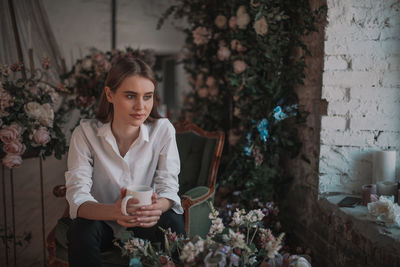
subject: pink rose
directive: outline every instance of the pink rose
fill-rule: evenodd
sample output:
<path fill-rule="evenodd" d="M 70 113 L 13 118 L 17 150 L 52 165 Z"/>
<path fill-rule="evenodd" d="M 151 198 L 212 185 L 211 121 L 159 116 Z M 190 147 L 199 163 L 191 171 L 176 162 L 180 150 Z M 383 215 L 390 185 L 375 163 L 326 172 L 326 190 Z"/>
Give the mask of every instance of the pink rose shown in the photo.
<path fill-rule="evenodd" d="M 187 77 L 189 84 L 194 85 L 195 85 L 196 82 L 195 81 L 193 77 L 191 76 L 189 76 Z"/>
<path fill-rule="evenodd" d="M 250 21 L 250 17 L 246 10 L 246 7 L 242 5 L 242 6 L 239 7 L 237 11 L 237 15 L 236 24 L 238 25 L 239 29 L 246 29 L 246 28 Z"/>
<path fill-rule="evenodd" d="M 243 52 L 247 50 L 247 48 L 242 45 L 237 39 L 235 39 L 231 41 L 231 49 L 234 50 L 238 51 L 239 52 Z"/>
<path fill-rule="evenodd" d="M 20 135 L 20 131 L 19 130 L 16 126 L 12 125 L 13 126 L 8 126 L 0 130 L 0 140 L 5 144 L 7 144 L 19 139 Z"/>
<path fill-rule="evenodd" d="M 232 29 L 236 29 L 237 25 L 236 20 L 237 22 L 236 16 L 233 16 L 230 18 L 228 23 L 230 28 Z"/>
<path fill-rule="evenodd" d="M 211 35 L 205 27 L 197 27 L 192 33 L 195 45 L 202 45 L 208 43 L 208 42 L 211 38 Z"/>
<path fill-rule="evenodd" d="M 225 27 L 227 20 L 227 18 L 226 17 L 222 15 L 218 15 L 215 20 L 215 25 L 219 28 L 221 29 Z"/>
<path fill-rule="evenodd" d="M 220 61 L 228 60 L 231 54 L 230 50 L 226 47 L 222 46 L 223 47 L 220 47 L 217 53 L 217 56 Z"/>
<path fill-rule="evenodd" d="M 258 35 L 262 35 L 263 36 L 268 33 L 268 24 L 265 17 L 262 17 L 262 18 L 256 21 L 253 26 L 255 30 Z"/>
<path fill-rule="evenodd" d="M 208 93 L 208 91 L 206 87 L 203 87 L 199 89 L 198 88 L 197 93 L 200 98 L 204 98 L 207 97 Z"/>
<path fill-rule="evenodd" d="M 13 106 L 13 97 L 5 90 L 0 85 L 0 117 L 6 116 L 10 113 L 4 110 L 7 109 L 9 107 Z"/>
<path fill-rule="evenodd" d="M 211 87 L 215 85 L 215 81 L 216 82 L 214 77 L 210 76 L 208 77 L 207 77 L 206 81 L 206 85 L 209 87 Z"/>
<path fill-rule="evenodd" d="M 240 42 L 236 39 L 235 39 L 231 41 L 231 48 L 232 50 L 236 50 L 238 44 L 240 44 Z"/>
<path fill-rule="evenodd" d="M 234 73 L 239 74 L 245 71 L 247 67 L 247 65 L 244 61 L 240 60 L 237 60 L 233 62 Z"/>
<path fill-rule="evenodd" d="M 196 78 L 195 87 L 196 89 L 200 88 L 203 84 L 204 83 L 203 81 L 203 77 L 204 77 L 202 73 L 198 73 L 200 74 L 197 74 Z"/>
<path fill-rule="evenodd" d="M 209 88 L 209 93 L 211 97 L 215 97 L 217 96 L 219 92 L 219 88 L 217 86 L 213 86 Z"/>
<path fill-rule="evenodd" d="M 232 129 L 230 130 L 229 131 L 229 136 L 228 141 L 229 139 L 229 143 L 231 146 L 235 146 L 238 142 L 239 141 L 241 136 L 239 135 L 241 134 L 236 134 L 236 132 L 237 130 Z"/>
<path fill-rule="evenodd" d="M 33 139 L 34 142 L 40 145 L 44 145 L 48 143 L 51 139 L 49 132 L 48 132 L 47 128 L 43 127 L 40 127 L 39 129 L 34 132 Z"/>
<path fill-rule="evenodd" d="M 21 156 L 12 154 L 7 154 L 2 160 L 3 165 L 11 169 L 11 168 L 18 167 L 22 164 L 22 160 Z"/>
<path fill-rule="evenodd" d="M 234 116 L 239 117 L 240 117 L 241 112 L 239 108 L 237 107 L 235 107 L 234 110 Z"/>
<path fill-rule="evenodd" d="M 3 147 L 3 151 L 9 154 L 22 155 L 25 151 L 26 148 L 24 144 L 22 144 L 19 140 L 15 140 L 11 142 L 4 145 Z"/>
<path fill-rule="evenodd" d="M 43 68 L 46 69 L 50 68 L 51 64 L 50 62 L 50 58 L 46 56 L 46 57 L 43 58 L 42 63 Z"/>
<path fill-rule="evenodd" d="M 239 52 L 243 52 L 247 50 L 248 49 L 239 43 L 237 46 L 236 50 Z"/>
<path fill-rule="evenodd" d="M 105 60 L 105 56 L 103 54 L 96 52 L 95 52 L 92 57 L 95 61 L 100 62 L 104 61 Z"/>

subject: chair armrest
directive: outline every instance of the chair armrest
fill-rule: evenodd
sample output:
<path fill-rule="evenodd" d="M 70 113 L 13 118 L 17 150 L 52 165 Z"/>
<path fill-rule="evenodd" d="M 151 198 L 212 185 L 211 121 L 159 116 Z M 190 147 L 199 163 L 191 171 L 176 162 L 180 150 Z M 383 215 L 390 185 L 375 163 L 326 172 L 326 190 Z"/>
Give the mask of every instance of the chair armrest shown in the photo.
<path fill-rule="evenodd" d="M 185 229 L 188 236 L 193 236 L 198 235 L 204 238 L 207 234 L 212 221 L 207 217 L 211 211 L 208 201 L 213 202 L 214 194 L 214 188 L 210 188 L 203 186 L 198 186 L 188 191 L 183 195 L 181 197 L 182 202 L 182 206 L 184 210 L 185 222 Z"/>
<path fill-rule="evenodd" d="M 53 195 L 57 197 L 65 197 L 66 193 L 66 186 L 64 185 L 58 185 L 53 188 Z"/>
<path fill-rule="evenodd" d="M 214 188 L 210 188 L 205 186 L 198 186 L 186 192 L 181 196 L 182 206 L 183 207 L 185 211 L 191 207 L 192 206 L 197 204 L 197 205 L 207 200 L 214 195 Z"/>
<path fill-rule="evenodd" d="M 188 198 L 193 201 L 197 200 L 201 198 L 207 194 L 208 194 L 210 190 L 211 189 L 205 186 L 196 186 L 198 187 L 193 188 L 188 191 L 184 193 L 182 197 L 184 198 Z"/>

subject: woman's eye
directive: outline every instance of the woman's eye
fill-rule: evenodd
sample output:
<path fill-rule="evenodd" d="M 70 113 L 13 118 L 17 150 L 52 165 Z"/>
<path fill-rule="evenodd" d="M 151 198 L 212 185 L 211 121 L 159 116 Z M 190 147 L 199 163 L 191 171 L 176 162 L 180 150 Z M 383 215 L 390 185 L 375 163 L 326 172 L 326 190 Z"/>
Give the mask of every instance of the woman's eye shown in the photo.
<path fill-rule="evenodd" d="M 146 95 L 148 96 L 144 96 L 145 101 L 146 100 L 149 100 L 153 97 L 150 95 Z"/>
<path fill-rule="evenodd" d="M 130 99 L 134 99 L 135 96 L 133 95 L 127 95 L 127 98 Z"/>

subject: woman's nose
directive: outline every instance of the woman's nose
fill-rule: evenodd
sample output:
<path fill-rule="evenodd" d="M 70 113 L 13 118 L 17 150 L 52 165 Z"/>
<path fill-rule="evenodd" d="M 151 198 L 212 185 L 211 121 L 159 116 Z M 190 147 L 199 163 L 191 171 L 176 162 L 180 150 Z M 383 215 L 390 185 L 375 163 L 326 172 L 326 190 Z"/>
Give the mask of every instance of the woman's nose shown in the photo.
<path fill-rule="evenodd" d="M 141 99 L 139 98 L 136 102 L 134 106 L 135 109 L 143 109 L 144 107 L 144 103 L 143 99 Z"/>

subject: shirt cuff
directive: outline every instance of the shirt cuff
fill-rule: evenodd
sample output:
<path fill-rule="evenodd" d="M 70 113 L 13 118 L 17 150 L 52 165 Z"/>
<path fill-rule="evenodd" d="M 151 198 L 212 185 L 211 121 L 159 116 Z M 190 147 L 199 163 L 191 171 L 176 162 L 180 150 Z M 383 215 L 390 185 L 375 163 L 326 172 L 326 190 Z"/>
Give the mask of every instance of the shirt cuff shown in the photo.
<path fill-rule="evenodd" d="M 175 194 L 167 193 L 159 193 L 158 197 L 161 198 L 165 198 L 170 200 L 174 202 L 172 207 L 171 208 L 175 213 L 179 214 L 183 214 L 184 211 L 181 205 L 181 201 L 179 196 Z"/>
<path fill-rule="evenodd" d="M 79 210 L 80 205 L 84 203 L 89 201 L 94 202 L 98 202 L 97 200 L 92 197 L 88 197 L 90 196 L 84 198 L 80 198 L 78 201 L 70 202 L 69 203 L 69 210 L 70 218 L 73 219 L 77 218 L 78 208 Z"/>

